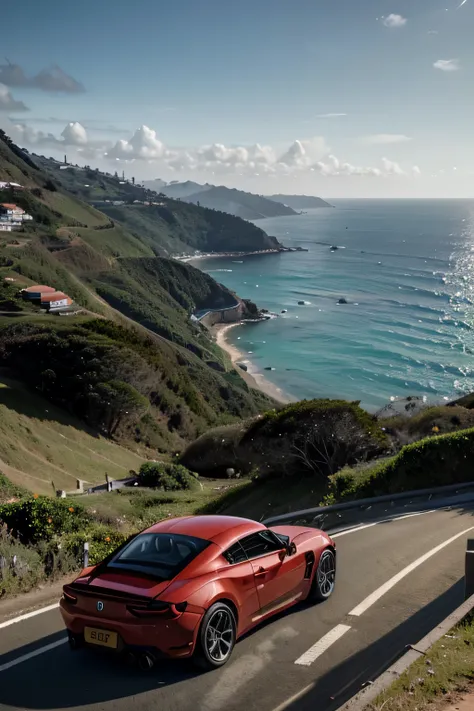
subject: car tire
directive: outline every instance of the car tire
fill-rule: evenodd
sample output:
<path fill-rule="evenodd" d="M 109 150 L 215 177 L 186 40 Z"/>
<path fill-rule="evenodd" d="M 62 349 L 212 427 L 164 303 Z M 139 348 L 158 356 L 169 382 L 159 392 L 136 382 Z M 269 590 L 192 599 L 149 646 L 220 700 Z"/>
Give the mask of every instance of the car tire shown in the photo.
<path fill-rule="evenodd" d="M 335 552 L 330 548 L 326 548 L 322 553 L 319 560 L 318 566 L 314 574 L 313 579 L 308 598 L 311 602 L 319 602 L 328 599 L 331 595 L 335 587 L 336 567 L 336 559 Z"/>
<path fill-rule="evenodd" d="M 217 602 L 206 611 L 200 626 L 196 648 L 193 659 L 194 663 L 201 669 L 208 670 L 216 669 L 226 664 L 232 653 L 236 639 L 236 621 L 234 613 L 226 603 Z"/>

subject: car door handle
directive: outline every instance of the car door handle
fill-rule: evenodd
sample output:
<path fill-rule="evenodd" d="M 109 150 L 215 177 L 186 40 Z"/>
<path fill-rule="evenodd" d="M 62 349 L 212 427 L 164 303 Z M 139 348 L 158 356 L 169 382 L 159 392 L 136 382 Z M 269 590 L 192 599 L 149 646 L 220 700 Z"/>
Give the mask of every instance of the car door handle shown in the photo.
<path fill-rule="evenodd" d="M 265 577 L 267 573 L 267 571 L 262 567 L 261 567 L 254 573 L 254 577 L 258 578 Z"/>

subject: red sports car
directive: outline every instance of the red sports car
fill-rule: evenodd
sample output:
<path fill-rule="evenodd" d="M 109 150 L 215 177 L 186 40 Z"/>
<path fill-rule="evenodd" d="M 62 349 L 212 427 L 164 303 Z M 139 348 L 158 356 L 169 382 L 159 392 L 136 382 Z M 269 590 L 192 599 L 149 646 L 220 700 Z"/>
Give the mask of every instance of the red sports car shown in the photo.
<path fill-rule="evenodd" d="M 133 537 L 98 565 L 84 569 L 74 582 L 64 586 L 60 606 L 72 649 L 84 645 L 96 645 L 127 653 L 131 661 L 137 659 L 143 669 L 151 668 L 159 657 L 193 657 L 202 668 L 215 668 L 227 663 L 237 639 L 260 622 L 305 599 L 326 600 L 334 590 L 336 566 L 335 544 L 327 534 L 319 530 L 294 526 L 277 526 L 269 528 L 260 523 L 242 518 L 212 515 L 177 518 L 160 522 Z"/>

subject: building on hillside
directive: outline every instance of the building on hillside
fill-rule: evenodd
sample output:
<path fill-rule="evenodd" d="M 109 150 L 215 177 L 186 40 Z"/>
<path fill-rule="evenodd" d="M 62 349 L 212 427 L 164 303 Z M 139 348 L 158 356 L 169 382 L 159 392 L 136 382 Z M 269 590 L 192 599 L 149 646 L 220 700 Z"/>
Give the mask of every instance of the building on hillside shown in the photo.
<path fill-rule="evenodd" d="M 22 294 L 23 298 L 31 300 L 41 300 L 42 295 L 56 293 L 56 289 L 52 287 L 45 285 L 34 285 L 22 290 Z"/>
<path fill-rule="evenodd" d="M 21 219 L 25 212 L 23 209 L 15 204 L 6 203 L 2 203 L 0 206 L 0 215 L 6 216 L 11 219 L 17 217 Z"/>
<path fill-rule="evenodd" d="M 14 229 L 13 224 L 0 222 L 0 231 L 9 232 L 10 232 Z"/>
<path fill-rule="evenodd" d="M 69 296 L 62 292 L 55 291 L 52 293 L 45 293 L 41 295 L 41 307 L 44 308 L 50 312 L 58 311 L 62 309 L 66 308 L 72 305 L 72 300 Z"/>
<path fill-rule="evenodd" d="M 24 187 L 19 184 L 15 182 L 10 182 L 0 181 L 0 190 L 11 188 L 14 189 L 21 189 Z"/>

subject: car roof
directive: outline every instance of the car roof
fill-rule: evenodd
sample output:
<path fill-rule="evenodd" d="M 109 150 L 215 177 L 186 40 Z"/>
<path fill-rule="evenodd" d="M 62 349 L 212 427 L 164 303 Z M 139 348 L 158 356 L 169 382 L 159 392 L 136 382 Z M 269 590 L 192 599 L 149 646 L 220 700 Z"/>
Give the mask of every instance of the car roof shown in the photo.
<path fill-rule="evenodd" d="M 192 536 L 213 542 L 220 546 L 228 545 L 238 538 L 266 528 L 263 524 L 252 520 L 239 517 L 220 515 L 200 515 L 170 519 L 159 522 L 148 529 L 144 532 L 163 533 L 173 533 Z"/>

